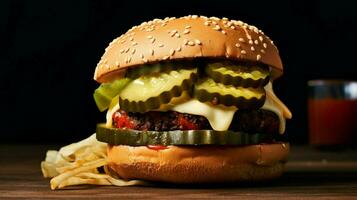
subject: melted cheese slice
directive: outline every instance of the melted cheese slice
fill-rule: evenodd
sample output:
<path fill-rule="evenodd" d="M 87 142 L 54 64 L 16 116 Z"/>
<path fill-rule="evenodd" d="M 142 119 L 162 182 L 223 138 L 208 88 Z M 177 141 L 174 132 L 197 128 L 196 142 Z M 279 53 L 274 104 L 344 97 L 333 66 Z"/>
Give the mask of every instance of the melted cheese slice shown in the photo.
<path fill-rule="evenodd" d="M 270 82 L 265 86 L 266 94 L 266 99 L 264 104 L 262 108 L 261 109 L 269 110 L 275 113 L 279 118 L 280 123 L 279 124 L 279 133 L 282 134 L 285 132 L 286 118 L 290 119 L 292 118 L 292 114 L 285 104 L 281 102 L 281 101 L 275 94 L 272 87 L 272 83 Z"/>
<path fill-rule="evenodd" d="M 234 114 L 237 109 L 237 108 L 233 106 L 229 107 L 218 105 L 220 106 L 215 106 L 207 104 L 208 103 L 203 103 L 195 99 L 192 99 L 186 102 L 175 106 L 170 109 L 181 113 L 186 113 L 190 114 L 203 116 L 208 120 L 210 124 L 213 129 L 219 131 L 223 131 L 228 130 L 229 127 L 232 121 Z"/>
<path fill-rule="evenodd" d="M 224 131 L 228 129 L 232 121 L 237 108 L 233 106 L 228 107 L 221 105 L 217 105 L 215 106 L 208 103 L 203 103 L 195 99 L 189 99 L 189 100 L 164 108 L 157 109 L 160 111 L 165 111 L 169 110 L 196 115 L 204 116 L 209 122 L 212 128 L 217 131 Z M 282 103 L 274 93 L 271 82 L 265 86 L 266 94 L 266 99 L 262 109 L 270 110 L 278 115 L 280 123 L 279 132 L 282 134 L 285 130 L 285 118 L 291 119 L 292 115 L 288 108 Z M 112 102 L 112 103 L 107 113 L 107 128 L 112 126 L 112 114 L 120 108 L 118 102 Z"/>

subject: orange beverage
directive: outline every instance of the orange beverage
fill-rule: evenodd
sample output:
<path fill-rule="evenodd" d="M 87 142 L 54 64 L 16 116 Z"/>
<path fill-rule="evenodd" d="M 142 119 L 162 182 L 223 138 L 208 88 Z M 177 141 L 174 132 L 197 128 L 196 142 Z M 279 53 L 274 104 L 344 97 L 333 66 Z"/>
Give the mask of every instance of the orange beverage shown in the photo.
<path fill-rule="evenodd" d="M 357 136 L 357 100 L 356 96 L 357 92 L 357 82 L 333 81 L 320 81 L 309 81 L 308 117 L 309 123 L 309 136 L 310 144 L 316 146 L 336 145 L 355 144 L 356 134 Z M 352 85 L 348 83 L 354 83 Z"/>

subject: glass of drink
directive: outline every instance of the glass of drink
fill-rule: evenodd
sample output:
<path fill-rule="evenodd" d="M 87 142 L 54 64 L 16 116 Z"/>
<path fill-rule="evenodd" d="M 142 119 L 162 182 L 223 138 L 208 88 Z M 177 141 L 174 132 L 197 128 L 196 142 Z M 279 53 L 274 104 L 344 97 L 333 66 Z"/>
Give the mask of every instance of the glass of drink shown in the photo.
<path fill-rule="evenodd" d="M 308 111 L 309 133 L 309 141 L 311 145 L 323 147 L 324 146 L 341 146 L 349 144 L 355 144 L 357 137 L 357 81 L 335 80 L 312 80 L 308 82 L 308 90 L 309 94 L 308 99 Z"/>

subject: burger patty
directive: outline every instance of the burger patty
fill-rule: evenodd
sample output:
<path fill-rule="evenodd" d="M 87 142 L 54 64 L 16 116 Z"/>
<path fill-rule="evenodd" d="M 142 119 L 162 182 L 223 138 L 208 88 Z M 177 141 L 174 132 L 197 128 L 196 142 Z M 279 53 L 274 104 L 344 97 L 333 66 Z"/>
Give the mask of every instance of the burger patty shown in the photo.
<path fill-rule="evenodd" d="M 158 131 L 187 130 L 206 130 L 212 129 L 206 117 L 172 111 L 163 112 L 157 111 L 152 111 L 145 113 L 139 113 L 127 112 L 123 110 L 119 110 L 112 115 L 113 122 L 113 126 L 117 128 L 138 130 L 145 131 L 153 130 Z M 267 110 L 238 110 L 235 114 L 229 130 L 236 131 L 240 131 L 250 133 L 264 133 L 273 134 L 278 133 L 279 127 L 279 117 L 274 113 Z"/>

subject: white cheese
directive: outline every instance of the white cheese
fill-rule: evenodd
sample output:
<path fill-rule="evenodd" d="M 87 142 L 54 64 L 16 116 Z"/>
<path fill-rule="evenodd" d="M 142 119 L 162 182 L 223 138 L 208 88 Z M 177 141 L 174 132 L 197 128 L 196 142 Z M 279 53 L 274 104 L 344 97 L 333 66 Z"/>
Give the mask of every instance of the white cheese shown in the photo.
<path fill-rule="evenodd" d="M 181 113 L 186 113 L 190 114 L 203 116 L 208 120 L 210 124 L 213 129 L 219 131 L 223 131 L 228 130 L 229 127 L 233 118 L 234 114 L 237 109 L 237 108 L 233 106 L 229 107 L 218 105 L 220 106 L 215 106 L 207 104 L 208 103 L 203 103 L 195 99 L 191 99 L 191 100 L 175 106 L 170 109 Z"/>
<path fill-rule="evenodd" d="M 261 109 L 269 110 L 275 113 L 279 118 L 280 123 L 279 124 L 279 133 L 282 134 L 285 132 L 286 118 L 290 119 L 292 116 L 291 112 L 289 110 L 277 97 L 274 93 L 271 82 L 270 82 L 265 86 L 266 94 L 266 99 L 264 104 L 262 108 Z"/>

